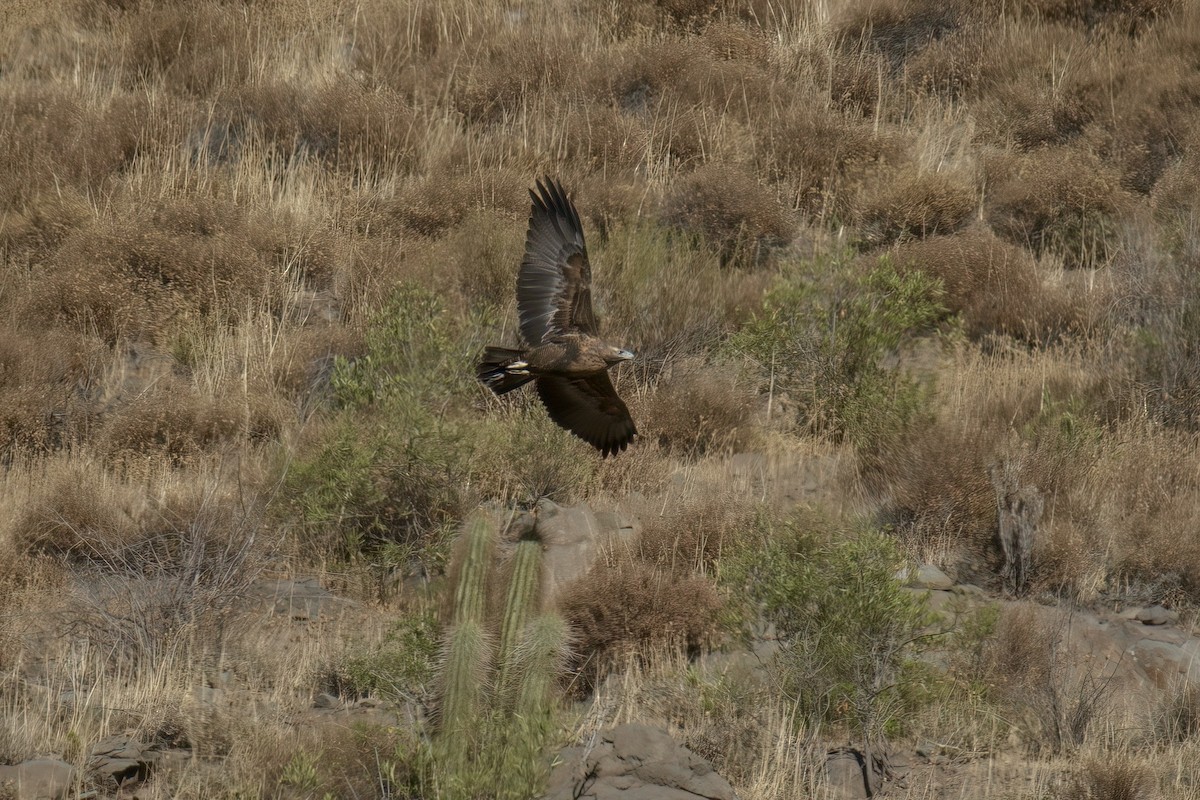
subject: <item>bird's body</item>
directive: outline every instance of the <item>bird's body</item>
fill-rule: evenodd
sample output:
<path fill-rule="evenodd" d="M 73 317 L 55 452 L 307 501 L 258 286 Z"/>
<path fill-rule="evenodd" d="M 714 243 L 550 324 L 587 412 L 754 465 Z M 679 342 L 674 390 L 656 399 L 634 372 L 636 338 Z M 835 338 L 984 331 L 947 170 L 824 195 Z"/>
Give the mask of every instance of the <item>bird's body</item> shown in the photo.
<path fill-rule="evenodd" d="M 527 346 L 522 349 L 488 347 L 478 369 L 478 378 L 499 395 L 535 380 L 539 395 L 553 421 L 599 449 L 606 456 L 624 450 L 637 433 L 625 404 L 616 393 L 608 374 L 609 367 L 633 357 L 632 353 L 604 342 L 599 336 L 599 325 L 591 305 L 591 272 L 578 213 L 560 185 L 549 178 L 530 194 L 533 201 L 524 257 L 518 277 L 517 289 L 521 334 Z"/>

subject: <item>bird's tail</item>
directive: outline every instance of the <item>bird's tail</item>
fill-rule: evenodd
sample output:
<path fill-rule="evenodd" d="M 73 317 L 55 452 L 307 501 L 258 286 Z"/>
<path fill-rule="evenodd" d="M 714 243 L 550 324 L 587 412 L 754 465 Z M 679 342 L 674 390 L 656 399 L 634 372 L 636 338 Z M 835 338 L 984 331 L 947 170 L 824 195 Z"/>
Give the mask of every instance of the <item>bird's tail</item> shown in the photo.
<path fill-rule="evenodd" d="M 499 396 L 520 387 L 536 377 L 529 372 L 523 358 L 523 354 L 521 350 L 497 347 L 486 347 L 484 356 L 477 368 L 477 378 Z"/>

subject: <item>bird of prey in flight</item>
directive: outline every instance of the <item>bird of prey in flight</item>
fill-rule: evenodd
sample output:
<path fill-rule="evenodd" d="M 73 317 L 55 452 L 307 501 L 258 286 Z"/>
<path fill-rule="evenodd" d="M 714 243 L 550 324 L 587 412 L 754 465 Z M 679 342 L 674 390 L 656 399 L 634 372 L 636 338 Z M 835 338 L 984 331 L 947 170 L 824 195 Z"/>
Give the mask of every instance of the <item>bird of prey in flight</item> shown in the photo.
<path fill-rule="evenodd" d="M 609 367 L 635 357 L 630 351 L 607 343 L 599 337 L 599 324 L 591 303 L 591 273 L 579 214 L 558 181 L 549 178 L 537 182 L 537 191 L 530 191 L 532 203 L 524 255 L 516 283 L 521 336 L 527 346 L 521 349 L 487 347 L 476 372 L 479 379 L 499 396 L 532 381 L 552 421 L 598 449 L 606 457 L 624 450 L 638 432 L 625 404 L 617 394 L 608 374 Z"/>

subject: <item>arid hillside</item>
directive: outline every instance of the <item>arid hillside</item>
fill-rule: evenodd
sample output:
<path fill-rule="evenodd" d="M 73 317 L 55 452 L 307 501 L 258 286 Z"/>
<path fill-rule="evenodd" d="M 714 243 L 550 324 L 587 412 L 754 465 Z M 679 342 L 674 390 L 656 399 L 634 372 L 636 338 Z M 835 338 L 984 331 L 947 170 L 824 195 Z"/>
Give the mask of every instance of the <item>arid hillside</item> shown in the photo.
<path fill-rule="evenodd" d="M 660 725 L 681 745 L 687 780 L 709 780 L 702 758 L 745 800 L 831 797 L 1198 798 L 1200 794 L 1200 414 L 1200 5 L 1190 0 L 86 0 L 17 3 L 0 8 L 0 796 L 33 797 L 33 774 L 60 797 L 525 798 L 562 790 L 555 753 L 629 755 Z M 641 431 L 629 451 L 607 460 L 551 422 L 532 391 L 496 398 L 474 378 L 483 345 L 517 343 L 514 291 L 535 178 L 557 176 L 582 214 L 604 335 L 639 354 L 613 376 Z"/>

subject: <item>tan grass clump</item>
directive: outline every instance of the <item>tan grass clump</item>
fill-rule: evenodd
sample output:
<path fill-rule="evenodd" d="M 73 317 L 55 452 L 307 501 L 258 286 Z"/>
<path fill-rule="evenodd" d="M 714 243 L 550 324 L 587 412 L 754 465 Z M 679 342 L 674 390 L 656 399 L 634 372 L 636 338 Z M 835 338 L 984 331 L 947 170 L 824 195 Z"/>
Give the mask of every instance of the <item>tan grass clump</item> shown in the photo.
<path fill-rule="evenodd" d="M 769 189 L 741 170 L 721 165 L 705 166 L 677 183 L 665 203 L 665 218 L 673 224 L 701 235 L 715 247 L 723 265 L 752 266 L 765 263 L 771 247 L 783 244 L 790 238 L 793 228 L 785 212 Z"/>
<path fill-rule="evenodd" d="M 978 205 L 976 194 L 971 185 L 963 176 L 940 173 L 923 173 L 910 167 L 880 174 L 863 199 L 855 204 L 854 215 L 861 241 L 866 245 L 877 246 L 896 241 L 903 241 L 953 233 L 967 224 L 975 213 Z"/>
<path fill-rule="evenodd" d="M 755 412 L 757 406 L 754 388 L 749 381 L 739 381 L 738 371 L 730 365 L 708 363 L 700 359 L 693 358 L 674 363 L 659 379 L 645 400 L 638 404 L 640 430 L 643 440 L 657 440 L 658 445 L 670 452 L 682 455 L 702 456 L 706 454 L 743 451 L 753 439 L 756 427 Z"/>
<path fill-rule="evenodd" d="M 1092 756 L 1074 772 L 1061 795 L 1062 800 L 1147 800 L 1159 796 L 1153 770 L 1146 762 L 1129 753 L 1109 752 L 1101 756 Z"/>
<path fill-rule="evenodd" d="M 1062 258 L 1065 266 L 1071 268 L 1103 266 L 1119 249 L 1119 220 L 1129 209 L 1131 198 L 1121 186 L 1119 174 L 1091 153 L 1072 147 L 1042 149 L 1021 157 L 1006 168 L 999 166 L 991 180 L 994 187 L 985 203 L 987 221 L 1000 236 L 1015 244 L 1027 247 L 1037 254 L 1052 254 Z"/>
<path fill-rule="evenodd" d="M 755 509 L 745 495 L 732 489 L 711 488 L 707 490 L 691 490 L 675 498 L 670 506 L 653 513 L 650 507 L 642 514 L 643 528 L 638 537 L 637 555 L 644 562 L 673 575 L 689 575 L 693 573 L 711 573 L 717 566 L 723 554 L 742 543 L 755 523 Z"/>

